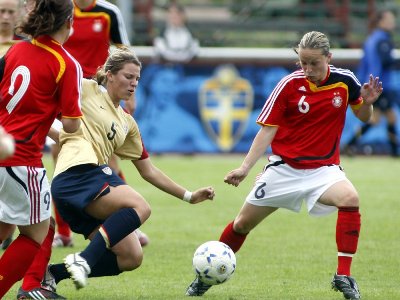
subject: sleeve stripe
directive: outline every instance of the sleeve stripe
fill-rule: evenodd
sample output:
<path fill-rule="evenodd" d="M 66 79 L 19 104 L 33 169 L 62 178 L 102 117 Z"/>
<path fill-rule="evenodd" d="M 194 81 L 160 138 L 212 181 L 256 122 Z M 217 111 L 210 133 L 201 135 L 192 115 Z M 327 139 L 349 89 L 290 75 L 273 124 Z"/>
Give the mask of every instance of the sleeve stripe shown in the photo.
<path fill-rule="evenodd" d="M 271 94 L 267 99 L 261 112 L 256 121 L 258 123 L 264 123 L 270 114 L 273 107 L 277 98 L 287 84 L 289 82 L 297 78 L 303 78 L 305 77 L 302 71 L 297 71 L 284 77 L 276 86 L 271 93 Z"/>
<path fill-rule="evenodd" d="M 67 51 L 65 51 L 74 63 L 76 67 L 77 77 L 77 81 L 79 100 L 79 108 L 81 108 L 81 100 L 82 94 L 81 96 L 82 90 L 82 86 L 83 72 L 81 67 L 77 60 Z"/>
<path fill-rule="evenodd" d="M 60 67 L 60 69 L 58 75 L 56 79 L 56 83 L 58 83 L 60 80 L 64 73 L 66 68 L 66 64 L 63 57 L 57 51 L 50 47 L 42 43 L 35 39 L 33 39 L 31 43 L 49 52 L 55 56 L 59 63 Z"/>
<path fill-rule="evenodd" d="M 78 119 L 82 118 L 82 115 L 73 117 L 69 116 L 62 115 L 62 118 L 71 119 Z"/>
<path fill-rule="evenodd" d="M 130 46 L 130 42 L 128 37 L 127 32 L 123 18 L 121 13 L 118 7 L 113 4 L 103 0 L 98 0 L 96 4 L 100 6 L 104 7 L 114 12 L 116 16 L 118 23 L 119 32 L 121 39 L 122 43 L 127 46 Z"/>
<path fill-rule="evenodd" d="M 345 76 L 351 77 L 360 87 L 361 85 L 361 83 L 360 82 L 353 72 L 347 69 L 337 68 L 330 65 L 331 71 L 332 72 L 344 75 Z"/>

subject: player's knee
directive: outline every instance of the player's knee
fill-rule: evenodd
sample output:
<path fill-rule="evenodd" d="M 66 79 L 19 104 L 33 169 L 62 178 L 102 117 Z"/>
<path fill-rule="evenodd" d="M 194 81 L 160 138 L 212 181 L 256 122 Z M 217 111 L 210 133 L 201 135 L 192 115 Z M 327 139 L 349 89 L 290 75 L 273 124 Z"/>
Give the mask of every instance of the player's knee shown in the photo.
<path fill-rule="evenodd" d="M 253 226 L 243 218 L 236 218 L 233 227 L 233 229 L 236 233 L 244 235 L 244 234 L 248 234 L 253 228 Z"/>
<path fill-rule="evenodd" d="M 139 206 L 134 208 L 139 216 L 142 224 L 150 217 L 151 213 L 151 208 L 149 204 L 146 201 L 142 201 Z"/>
<path fill-rule="evenodd" d="M 359 197 L 357 193 L 352 191 L 348 191 L 338 202 L 339 202 L 337 206 L 340 207 L 340 206 L 349 207 L 358 207 L 359 205 Z"/>
<path fill-rule="evenodd" d="M 131 252 L 127 255 L 121 256 L 118 257 L 118 261 L 119 265 L 121 271 L 131 271 L 138 268 L 142 264 L 143 258 L 143 252 L 141 251 L 129 251 Z"/>

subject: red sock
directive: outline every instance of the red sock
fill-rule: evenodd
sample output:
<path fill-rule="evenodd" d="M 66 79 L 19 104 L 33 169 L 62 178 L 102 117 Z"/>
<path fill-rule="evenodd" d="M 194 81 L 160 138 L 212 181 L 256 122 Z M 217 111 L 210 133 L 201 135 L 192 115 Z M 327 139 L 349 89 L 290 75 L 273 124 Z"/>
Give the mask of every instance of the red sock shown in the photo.
<path fill-rule="evenodd" d="M 21 280 L 27 270 L 33 261 L 40 248 L 40 244 L 28 237 L 20 234 L 11 244 L 4 253 L 0 259 L 0 300 L 7 292 L 17 281 Z"/>
<path fill-rule="evenodd" d="M 23 280 L 22 287 L 25 291 L 29 291 L 35 288 L 41 288 L 41 282 L 45 274 L 48 263 L 49 263 L 52 250 L 52 245 L 54 237 L 55 229 L 54 231 L 54 226 L 50 226 L 48 233 L 44 241 L 41 246 L 41 247 L 34 260 L 25 274 Z"/>
<path fill-rule="evenodd" d="M 61 235 L 68 237 L 71 237 L 71 230 L 68 224 L 63 220 L 56 207 L 54 205 L 55 220 L 56 218 L 57 228 L 57 232 Z"/>
<path fill-rule="evenodd" d="M 243 235 L 238 233 L 234 231 L 233 226 L 234 222 L 233 221 L 227 225 L 220 237 L 219 241 L 220 241 L 226 244 L 236 253 L 241 247 L 245 240 L 247 236 L 247 234 Z"/>
<path fill-rule="evenodd" d="M 350 272 L 353 254 L 356 254 L 359 236 L 361 224 L 361 218 L 358 207 L 340 207 L 338 213 L 338 217 L 336 227 L 336 240 L 338 252 L 338 261 L 337 274 L 350 276 L 352 274 Z"/>

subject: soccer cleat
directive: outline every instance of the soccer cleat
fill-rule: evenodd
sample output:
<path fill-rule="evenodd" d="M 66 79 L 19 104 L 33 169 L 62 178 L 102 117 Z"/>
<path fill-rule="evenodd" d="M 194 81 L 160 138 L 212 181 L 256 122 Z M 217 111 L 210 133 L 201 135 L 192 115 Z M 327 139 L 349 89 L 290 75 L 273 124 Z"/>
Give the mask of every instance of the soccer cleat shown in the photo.
<path fill-rule="evenodd" d="M 361 297 L 358 286 L 354 278 L 349 276 L 343 275 L 339 275 L 335 274 L 333 277 L 331 284 L 333 290 L 342 292 L 345 299 L 361 299 Z"/>
<path fill-rule="evenodd" d="M 74 246 L 73 242 L 72 237 L 65 236 L 60 234 L 56 234 L 54 237 L 54 239 L 52 245 L 53 248 L 62 247 L 72 247 Z"/>
<path fill-rule="evenodd" d="M 56 291 L 57 285 L 54 276 L 50 271 L 50 268 L 51 264 L 49 264 L 46 269 L 46 271 L 43 279 L 41 283 L 42 288 L 55 293 Z"/>
<path fill-rule="evenodd" d="M 37 300 L 42 299 L 68 299 L 54 292 L 41 288 L 36 288 L 29 291 L 26 291 L 21 288 L 18 291 L 17 296 L 17 300 L 28 299 L 33 299 Z"/>
<path fill-rule="evenodd" d="M 200 281 L 199 278 L 200 277 L 196 277 L 192 283 L 189 286 L 186 291 L 186 296 L 202 296 L 211 286 Z"/>
<path fill-rule="evenodd" d="M 74 254 L 70 254 L 64 259 L 64 263 L 68 272 L 69 272 L 73 281 L 77 290 L 78 289 L 85 287 L 87 284 L 87 280 L 89 273 L 90 275 L 91 270 L 85 259 L 78 254 L 80 253 L 76 253 Z"/>
<path fill-rule="evenodd" d="M 139 229 L 137 229 L 136 228 L 135 233 L 137 236 L 142 247 L 146 246 L 149 242 L 149 238 L 148 238 L 147 234 L 146 234 Z"/>

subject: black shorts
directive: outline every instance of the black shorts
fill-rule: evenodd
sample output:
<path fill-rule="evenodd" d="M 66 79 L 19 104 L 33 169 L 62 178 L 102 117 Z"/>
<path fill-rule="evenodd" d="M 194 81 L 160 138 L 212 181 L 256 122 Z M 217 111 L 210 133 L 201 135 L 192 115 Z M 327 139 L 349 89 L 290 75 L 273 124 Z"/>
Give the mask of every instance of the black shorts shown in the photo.
<path fill-rule="evenodd" d="M 76 233 L 83 234 L 86 238 L 100 225 L 104 222 L 89 215 L 84 211 L 85 207 L 92 201 L 111 192 L 109 186 L 115 187 L 126 184 L 108 165 L 104 165 L 98 166 L 90 164 L 85 164 L 72 167 L 56 176 L 51 183 L 51 191 L 54 202 L 58 211 L 62 217 L 69 225 L 72 231 Z"/>
<path fill-rule="evenodd" d="M 386 91 L 384 90 L 378 99 L 373 105 L 376 109 L 382 111 L 380 112 L 385 112 L 394 107 L 394 106 L 396 102 L 396 97 L 397 95 L 395 91 Z"/>

